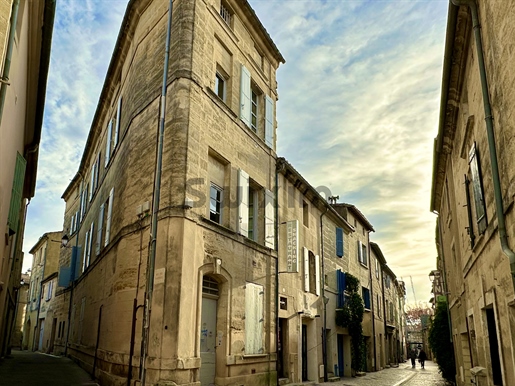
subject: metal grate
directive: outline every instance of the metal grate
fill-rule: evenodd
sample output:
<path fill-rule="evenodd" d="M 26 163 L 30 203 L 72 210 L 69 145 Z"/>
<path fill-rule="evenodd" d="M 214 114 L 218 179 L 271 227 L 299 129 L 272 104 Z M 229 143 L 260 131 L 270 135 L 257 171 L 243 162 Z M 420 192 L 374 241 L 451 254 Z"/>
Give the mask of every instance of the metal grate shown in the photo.
<path fill-rule="evenodd" d="M 203 277 L 202 292 L 204 293 L 212 295 L 218 296 L 219 292 L 218 284 L 214 279 L 210 277 L 205 276 Z"/>
<path fill-rule="evenodd" d="M 223 20 L 230 26 L 231 24 L 231 14 L 228 8 L 222 3 L 221 2 L 220 10 L 220 14 Z"/>

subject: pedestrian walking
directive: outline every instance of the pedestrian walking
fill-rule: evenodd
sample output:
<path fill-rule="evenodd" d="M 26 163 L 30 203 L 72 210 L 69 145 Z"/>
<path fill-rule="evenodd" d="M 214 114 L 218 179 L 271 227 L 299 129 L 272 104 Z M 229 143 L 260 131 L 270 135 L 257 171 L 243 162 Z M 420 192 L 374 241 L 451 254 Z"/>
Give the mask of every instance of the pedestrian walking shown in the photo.
<path fill-rule="evenodd" d="M 425 361 L 427 358 L 427 356 L 424 350 L 422 349 L 421 349 L 418 356 L 419 361 L 421 365 L 421 368 L 424 369 Z"/>
<path fill-rule="evenodd" d="M 411 359 L 412 367 L 413 368 L 415 368 L 415 365 L 416 361 L 415 363 L 417 356 L 417 354 L 415 349 L 412 349 L 409 355 L 410 359 Z"/>

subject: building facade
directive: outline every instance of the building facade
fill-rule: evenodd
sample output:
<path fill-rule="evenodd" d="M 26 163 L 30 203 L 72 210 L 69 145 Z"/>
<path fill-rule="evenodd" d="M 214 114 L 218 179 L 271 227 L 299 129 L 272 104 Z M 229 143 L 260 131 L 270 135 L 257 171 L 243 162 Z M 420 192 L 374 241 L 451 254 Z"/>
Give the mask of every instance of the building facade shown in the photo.
<path fill-rule="evenodd" d="M 38 1 L 30 0 L 1 0 L 0 5 L 0 135 L 0 152 L 2 159 L 0 166 L 0 222 L 3 226 L 0 244 L 0 358 L 10 351 L 9 345 L 15 314 L 17 294 L 20 284 L 23 255 L 22 247 L 27 199 L 34 196 L 37 167 L 38 149 L 41 133 L 50 51 L 55 5 L 55 0 Z"/>
<path fill-rule="evenodd" d="M 431 208 L 438 216 L 437 234 L 438 268 L 445 279 L 448 305 L 450 312 L 457 371 L 456 380 L 459 385 L 469 384 L 475 378 L 470 369 L 481 368 L 478 378 L 480 385 L 510 385 L 515 383 L 513 343 L 515 339 L 514 275 L 515 271 L 514 236 L 515 213 L 513 207 L 515 173 L 512 154 L 514 149 L 513 138 L 515 130 L 511 117 L 515 95 L 512 86 L 515 76 L 505 65 L 513 60 L 513 52 L 505 48 L 511 47 L 510 33 L 515 16 L 513 9 L 506 2 L 469 1 L 460 6 L 450 4 L 447 28 L 439 129 L 435 143 Z"/>

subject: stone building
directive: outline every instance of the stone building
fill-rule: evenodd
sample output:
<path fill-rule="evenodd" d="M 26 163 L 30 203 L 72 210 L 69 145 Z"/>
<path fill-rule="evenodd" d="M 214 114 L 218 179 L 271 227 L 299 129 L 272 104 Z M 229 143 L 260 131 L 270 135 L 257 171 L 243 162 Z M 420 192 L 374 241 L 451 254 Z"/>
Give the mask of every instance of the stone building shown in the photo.
<path fill-rule="evenodd" d="M 55 0 L 38 1 L 34 0 L 0 0 L 0 154 L 2 158 L 0 165 L 0 222 L 3 226 L 0 241 L 0 358 L 10 351 L 9 345 L 16 305 L 17 293 L 20 283 L 23 256 L 22 247 L 27 199 L 34 197 L 37 168 L 38 150 L 41 134 L 43 114 L 55 5 Z"/>
<path fill-rule="evenodd" d="M 177 1 L 173 3 L 170 58 L 167 80 L 164 145 L 154 282 L 145 373 L 146 384 L 170 383 L 179 384 L 275 384 L 276 370 L 275 311 L 275 273 L 277 261 L 275 223 L 275 106 L 277 98 L 275 72 L 284 59 L 247 2 L 243 0 Z M 168 8 L 167 1 L 136 0 L 129 2 L 78 172 L 63 195 L 66 202 L 64 226 L 71 248 L 62 248 L 58 296 L 68 298 L 56 312 L 70 316 L 63 349 L 107 386 L 142 378 L 141 335 L 147 277 L 148 238 L 155 166 L 157 133 Z"/>
<path fill-rule="evenodd" d="M 21 275 L 20 286 L 17 295 L 17 302 L 16 309 L 15 318 L 11 335 L 11 340 L 10 344 L 12 349 L 26 349 L 23 344 L 24 337 L 23 332 L 28 299 L 28 292 L 30 281 L 30 273 L 25 273 Z"/>
<path fill-rule="evenodd" d="M 513 86 L 515 76 L 509 64 L 513 62 L 515 53 L 511 50 L 515 12 L 511 3 L 501 1 L 493 2 L 481 1 L 460 1 L 461 7 L 450 3 L 447 27 L 438 136 L 435 140 L 431 208 L 438 216 L 437 241 L 440 266 L 446 279 L 457 370 L 456 380 L 459 385 L 469 385 L 473 377 L 470 370 L 474 367 L 484 368 L 479 375 L 479 385 L 515 385 L 515 355 L 513 349 L 515 338 L 515 303 L 514 290 L 515 256 L 513 252 L 515 233 L 515 214 L 513 202 L 515 194 L 514 140 L 515 130 L 512 114 L 514 110 L 515 92 Z"/>
<path fill-rule="evenodd" d="M 30 280 L 30 284 L 28 292 L 27 307 L 24 324 L 24 342 L 23 346 L 34 351 L 43 351 L 47 345 L 44 337 L 52 328 L 52 322 L 45 321 L 46 317 L 47 303 L 52 297 L 51 295 L 55 292 L 55 287 L 51 288 L 49 283 L 57 276 L 59 260 L 62 230 L 55 232 L 48 232 L 42 235 L 38 241 L 29 251 L 33 256 Z"/>

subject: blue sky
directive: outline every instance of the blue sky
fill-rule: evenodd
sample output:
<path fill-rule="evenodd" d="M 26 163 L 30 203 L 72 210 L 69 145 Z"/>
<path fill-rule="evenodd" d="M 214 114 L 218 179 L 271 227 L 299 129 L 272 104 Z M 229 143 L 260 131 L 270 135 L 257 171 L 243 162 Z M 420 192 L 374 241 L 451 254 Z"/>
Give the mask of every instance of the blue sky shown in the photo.
<path fill-rule="evenodd" d="M 427 301 L 430 297 L 429 271 L 434 268 L 436 255 L 434 243 L 435 216 L 429 212 L 433 140 L 437 131 L 446 19 L 448 4 L 447 0 L 248 0 L 287 61 L 277 73 L 279 100 L 277 110 L 278 132 L 278 154 L 289 160 L 313 186 L 325 185 L 344 202 L 355 204 L 376 228 L 370 238 L 379 244 L 392 270 L 406 281 L 408 301 L 414 302 L 409 276 L 413 278 L 417 299 Z M 126 5 L 127 0 L 91 1 L 59 0 L 57 7 L 36 193 L 29 206 L 24 244 L 25 257 L 24 270 L 31 266 L 30 249 L 43 233 L 63 228 L 64 201 L 60 197 L 77 170 Z"/>

